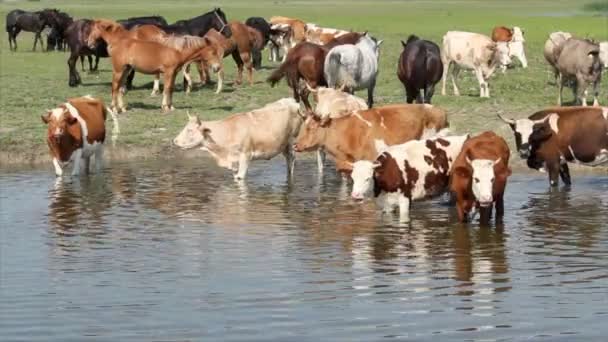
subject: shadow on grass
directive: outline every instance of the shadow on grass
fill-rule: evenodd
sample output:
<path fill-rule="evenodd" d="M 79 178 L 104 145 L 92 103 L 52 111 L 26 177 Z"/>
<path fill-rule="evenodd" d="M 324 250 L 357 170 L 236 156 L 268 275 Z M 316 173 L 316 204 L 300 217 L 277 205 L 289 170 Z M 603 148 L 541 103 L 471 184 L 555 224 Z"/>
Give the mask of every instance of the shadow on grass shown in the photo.
<path fill-rule="evenodd" d="M 112 82 L 99 82 L 95 83 L 83 83 L 78 86 L 87 87 L 104 86 L 112 87 L 111 86 Z"/>
<path fill-rule="evenodd" d="M 154 110 L 158 110 L 160 113 L 161 109 L 161 108 L 160 104 L 148 104 L 141 102 L 130 102 L 129 101 L 128 106 L 130 109 L 135 109 Z"/>
<path fill-rule="evenodd" d="M 229 105 L 225 105 L 227 106 L 220 106 L 210 107 L 207 109 L 212 110 L 218 110 L 231 111 L 236 107 Z"/>

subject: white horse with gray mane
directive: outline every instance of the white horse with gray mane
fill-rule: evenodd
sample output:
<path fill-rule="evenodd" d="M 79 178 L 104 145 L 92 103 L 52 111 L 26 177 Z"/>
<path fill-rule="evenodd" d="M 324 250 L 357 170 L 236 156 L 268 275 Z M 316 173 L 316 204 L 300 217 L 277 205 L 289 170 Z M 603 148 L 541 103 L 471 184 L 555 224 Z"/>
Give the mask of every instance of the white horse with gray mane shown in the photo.
<path fill-rule="evenodd" d="M 368 98 L 367 103 L 370 109 L 373 105 L 373 92 L 376 84 L 376 80 L 378 72 L 379 47 L 383 40 L 378 41 L 367 33 L 354 45 L 350 44 L 340 45 L 331 49 L 328 53 L 324 63 L 324 75 L 329 87 L 334 88 L 345 87 L 350 93 L 355 90 L 368 89 Z"/>

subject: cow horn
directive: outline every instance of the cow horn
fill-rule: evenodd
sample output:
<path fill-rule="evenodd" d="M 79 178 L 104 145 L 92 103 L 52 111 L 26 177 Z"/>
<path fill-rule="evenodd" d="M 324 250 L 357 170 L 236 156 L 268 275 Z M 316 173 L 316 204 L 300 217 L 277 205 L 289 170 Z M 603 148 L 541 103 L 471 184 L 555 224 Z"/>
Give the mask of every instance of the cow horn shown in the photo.
<path fill-rule="evenodd" d="M 468 156 L 465 156 L 467 162 L 470 166 L 472 163 L 472 162 Z"/>
<path fill-rule="evenodd" d="M 496 165 L 500 162 L 502 158 L 500 156 L 495 162 L 494 160 L 494 165 Z"/>
<path fill-rule="evenodd" d="M 186 112 L 188 119 L 191 119 L 192 117 L 193 116 L 189 113 L 188 109 Z"/>
<path fill-rule="evenodd" d="M 305 85 L 308 90 L 313 93 L 317 93 L 318 91 L 318 89 L 315 89 L 311 87 L 308 83 L 309 82 L 305 82 Z"/>
<path fill-rule="evenodd" d="M 499 118 L 503 121 L 508 124 L 513 125 L 515 124 L 515 121 L 516 120 L 503 117 L 500 113 L 498 114 L 497 114 Z"/>
<path fill-rule="evenodd" d="M 342 92 L 344 92 L 345 88 L 346 88 L 346 84 L 344 83 L 343 83 L 338 90 Z"/>

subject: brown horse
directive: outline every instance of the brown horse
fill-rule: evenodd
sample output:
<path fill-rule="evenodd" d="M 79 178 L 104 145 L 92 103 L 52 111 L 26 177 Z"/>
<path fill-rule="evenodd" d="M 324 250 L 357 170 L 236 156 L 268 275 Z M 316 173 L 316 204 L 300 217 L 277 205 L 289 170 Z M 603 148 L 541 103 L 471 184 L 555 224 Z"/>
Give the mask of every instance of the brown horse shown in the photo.
<path fill-rule="evenodd" d="M 346 44 L 356 44 L 365 33 L 350 32 L 339 37 L 335 38 L 325 45 L 320 45 L 312 43 L 304 42 L 299 43 L 288 52 L 285 62 L 276 70 L 271 74 L 267 80 L 273 86 L 277 84 L 283 77 L 287 76 L 287 80 L 288 86 L 292 88 L 294 99 L 299 102 L 302 100 L 307 110 L 312 112 L 312 107 L 308 99 L 310 93 L 308 89 L 300 86 L 300 79 L 304 79 L 307 84 L 312 88 L 320 86 L 328 86 L 324 76 L 324 63 L 327 53 L 335 46 Z"/>
<path fill-rule="evenodd" d="M 200 77 L 202 84 L 206 84 L 209 80 L 209 74 L 208 69 L 211 68 L 213 72 L 217 74 L 218 80 L 216 94 L 221 92 L 223 85 L 224 72 L 223 65 L 223 59 L 232 53 L 237 48 L 233 41 L 214 29 L 211 29 L 203 36 L 211 42 L 200 51 L 200 55 L 197 64 Z M 184 83 L 186 92 L 190 93 L 192 86 L 192 80 L 189 73 L 191 63 L 184 68 Z"/>
<path fill-rule="evenodd" d="M 173 109 L 172 102 L 172 96 L 176 74 L 184 65 L 196 58 L 200 51 L 209 41 L 204 38 L 190 36 L 172 37 L 159 37 L 157 41 L 149 41 L 133 38 L 131 33 L 115 22 L 108 20 L 94 20 L 88 39 L 89 46 L 94 46 L 97 39 L 101 38 L 107 43 L 111 58 L 113 70 L 112 89 L 112 110 L 120 112 L 126 110 L 123 101 L 123 94 L 119 90 L 132 68 L 143 74 L 164 74 L 164 87 L 162 103 L 162 110 L 166 112 Z"/>
<path fill-rule="evenodd" d="M 232 52 L 233 59 L 237 65 L 238 71 L 237 77 L 234 84 L 240 85 L 242 82 L 243 66 L 247 67 L 249 81 L 250 85 L 253 85 L 253 73 L 252 52 L 255 42 L 252 42 L 248 26 L 238 21 L 233 21 L 228 24 L 233 34 L 230 38 L 237 47 Z"/>

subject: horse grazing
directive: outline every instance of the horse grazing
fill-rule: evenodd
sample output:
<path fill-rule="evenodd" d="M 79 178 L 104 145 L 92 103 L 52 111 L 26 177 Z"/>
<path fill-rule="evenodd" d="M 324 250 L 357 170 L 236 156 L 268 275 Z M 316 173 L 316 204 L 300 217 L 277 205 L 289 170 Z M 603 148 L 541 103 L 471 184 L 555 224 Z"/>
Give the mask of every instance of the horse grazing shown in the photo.
<path fill-rule="evenodd" d="M 15 51 L 17 50 L 17 43 L 16 38 L 21 31 L 33 32 L 35 34 L 34 43 L 32 51 L 36 50 L 37 41 L 40 41 L 40 45 L 44 50 L 41 34 L 45 27 L 51 26 L 52 20 L 51 18 L 54 13 L 59 12 L 55 9 L 45 9 L 41 11 L 31 12 L 24 11 L 16 8 L 8 13 L 6 19 L 6 30 L 8 34 L 9 44 L 10 50 Z"/>
<path fill-rule="evenodd" d="M 367 33 L 355 44 L 350 44 L 333 47 L 328 53 L 325 59 L 324 68 L 324 73 L 328 86 L 334 88 L 338 88 L 344 86 L 351 94 L 355 90 L 364 89 L 368 89 L 368 95 L 367 104 L 370 109 L 373 105 L 373 94 L 376 82 L 378 71 L 379 47 L 383 40 L 378 41 Z"/>
<path fill-rule="evenodd" d="M 65 32 L 65 39 L 70 51 L 70 55 L 67 62 L 69 70 L 69 86 L 74 87 L 82 83 L 80 76 L 76 68 L 76 63 L 79 57 L 81 58 L 82 67 L 84 71 L 84 57 L 87 56 L 89 60 L 89 67 L 90 71 L 96 70 L 97 68 L 100 57 L 108 57 L 107 45 L 104 41 L 100 39 L 95 43 L 93 47 L 89 47 L 88 39 L 93 21 L 89 19 L 79 19 L 69 25 Z M 93 54 L 96 58 L 95 67 L 92 67 L 92 58 Z"/>
<path fill-rule="evenodd" d="M 227 37 L 230 37 L 232 33 L 224 12 L 220 8 L 216 8 L 211 11 L 199 16 L 190 19 L 180 20 L 170 25 L 161 25 L 160 28 L 168 34 L 185 35 L 189 35 L 203 37 L 212 27 Z"/>
<path fill-rule="evenodd" d="M 120 89 L 129 73 L 132 69 L 145 74 L 164 74 L 164 87 L 162 103 L 162 110 L 166 112 L 173 109 L 172 102 L 172 95 L 176 75 L 183 65 L 192 61 L 198 54 L 200 49 L 209 42 L 204 38 L 189 36 L 172 36 L 160 38 L 158 42 L 139 40 L 131 37 L 131 33 L 115 22 L 108 20 L 95 20 L 92 25 L 90 34 L 87 41 L 90 47 L 95 47 L 96 41 L 100 38 L 107 42 L 110 51 L 113 70 L 112 87 L 112 97 L 111 108 L 117 112 L 126 111 L 123 99 L 123 95 Z"/>
<path fill-rule="evenodd" d="M 130 30 L 138 26 L 145 25 L 166 26 L 168 24 L 164 17 L 160 16 L 144 16 L 140 17 L 132 17 L 125 19 L 117 20 L 117 23 L 121 24 L 125 29 Z"/>
<path fill-rule="evenodd" d="M 441 79 L 443 72 L 443 65 L 441 59 L 440 50 L 436 43 L 426 40 L 422 40 L 418 37 L 414 35 L 410 35 L 405 43 L 402 40 L 403 49 L 399 60 L 397 73 L 398 77 L 405 87 L 407 103 L 412 103 L 416 98 L 416 103 L 431 103 L 431 99 L 433 95 L 435 86 Z"/>
<path fill-rule="evenodd" d="M 310 93 L 307 88 L 300 86 L 300 79 L 304 79 L 306 83 L 312 88 L 320 86 L 328 86 L 324 74 L 324 62 L 327 54 L 333 47 L 345 44 L 353 44 L 359 41 L 366 33 L 351 32 L 336 38 L 325 45 L 320 45 L 307 42 L 303 42 L 299 43 L 288 52 L 285 59 L 285 62 L 268 77 L 267 81 L 273 86 L 277 84 L 283 77 L 286 77 L 288 86 L 293 89 L 293 97 L 298 102 L 302 101 L 308 111 L 312 111 L 312 107 L 308 99 Z"/>
<path fill-rule="evenodd" d="M 261 33 L 263 38 L 263 42 L 262 47 L 266 46 L 269 40 L 270 40 L 271 28 L 270 24 L 263 18 L 259 17 L 249 17 L 245 22 L 246 25 L 254 29 L 255 29 Z M 253 52 L 253 66 L 256 70 L 261 68 L 262 66 L 261 62 L 262 58 L 261 53 L 261 49 Z"/>

